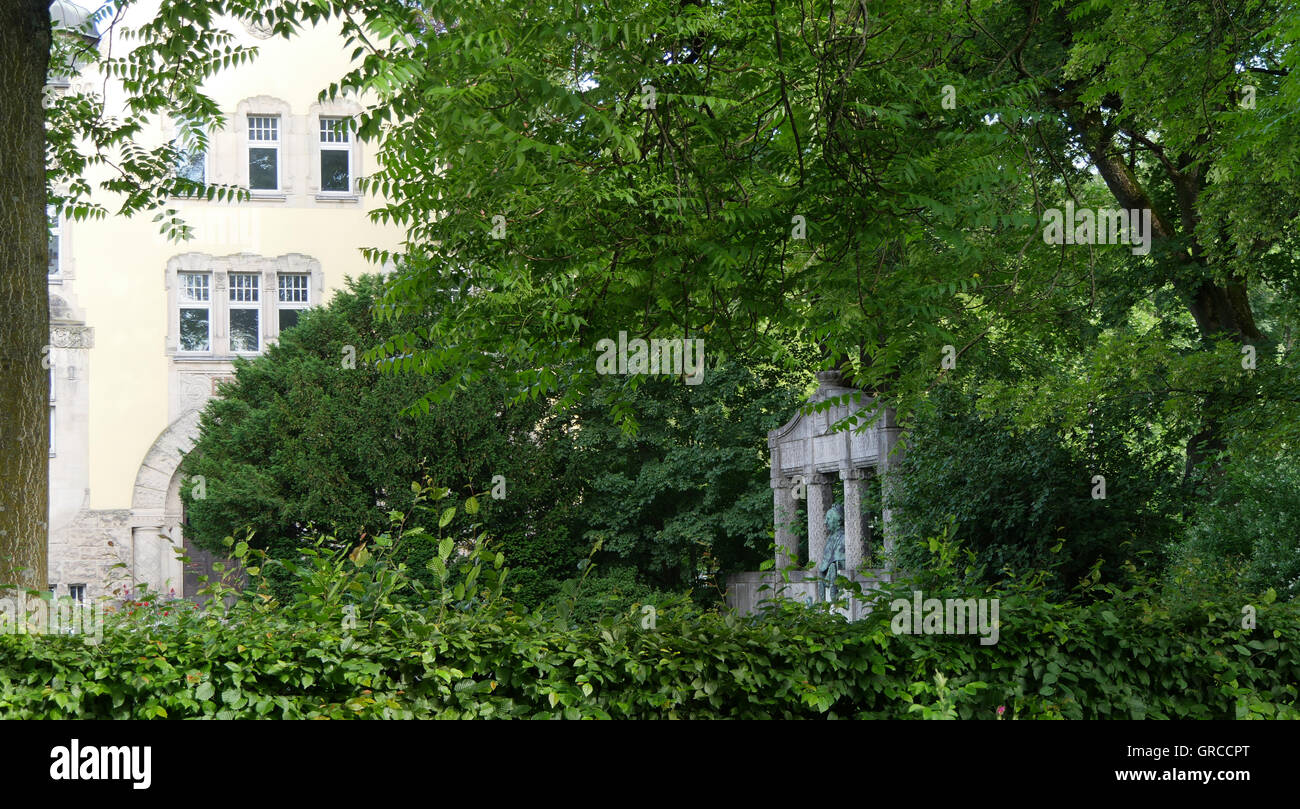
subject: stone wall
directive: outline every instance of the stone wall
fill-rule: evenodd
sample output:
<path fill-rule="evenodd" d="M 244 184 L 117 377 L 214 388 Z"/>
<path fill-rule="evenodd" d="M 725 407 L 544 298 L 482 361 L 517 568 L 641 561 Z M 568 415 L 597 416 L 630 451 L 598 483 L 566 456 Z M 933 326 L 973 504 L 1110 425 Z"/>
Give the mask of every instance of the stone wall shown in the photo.
<path fill-rule="evenodd" d="M 70 584 L 85 584 L 87 600 L 121 596 L 113 591 L 129 587 L 131 576 L 131 534 L 129 509 L 96 511 L 80 510 L 71 520 L 52 531 L 49 555 L 49 580 L 60 596 L 67 596 Z"/>
<path fill-rule="evenodd" d="M 800 570 L 790 571 L 788 582 L 780 573 L 770 571 L 762 572 L 743 572 L 730 575 L 727 579 L 726 603 L 728 607 L 745 616 L 758 614 L 766 604 L 783 598 L 805 603 L 816 598 L 817 578 L 813 572 Z M 843 575 L 858 583 L 866 593 L 877 590 L 885 583 L 893 580 L 891 571 L 884 569 L 865 569 L 862 574 Z M 840 612 L 850 620 L 855 620 L 868 613 L 869 607 L 857 598 L 849 598 L 846 607 Z"/>

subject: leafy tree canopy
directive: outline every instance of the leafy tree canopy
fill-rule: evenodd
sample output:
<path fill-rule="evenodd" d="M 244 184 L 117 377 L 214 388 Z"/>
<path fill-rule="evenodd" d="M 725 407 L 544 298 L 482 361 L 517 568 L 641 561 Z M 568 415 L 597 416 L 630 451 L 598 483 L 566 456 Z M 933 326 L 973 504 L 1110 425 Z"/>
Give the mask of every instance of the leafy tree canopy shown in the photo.
<path fill-rule="evenodd" d="M 182 465 L 190 483 L 183 489 L 189 537 L 205 548 L 220 549 L 224 538 L 253 532 L 252 545 L 280 556 L 294 556 L 307 537 L 326 531 L 345 545 L 363 543 L 386 527 L 389 512 L 411 513 L 416 494 L 412 484 L 428 480 L 452 490 L 450 505 L 477 494 L 480 527 L 464 524 L 458 541 L 467 542 L 486 529 L 520 570 L 525 599 L 540 597 L 533 589 L 569 572 L 580 553 L 569 540 L 567 511 L 574 507 L 579 490 L 572 475 L 565 424 L 543 418 L 546 409 L 536 402 L 507 409 L 505 392 L 489 382 L 419 417 L 399 415 L 413 400 L 436 384 L 436 380 L 383 374 L 371 363 L 349 361 L 377 340 L 372 310 L 382 282 L 367 275 L 338 292 L 327 307 L 310 310 L 260 358 L 237 361 L 234 382 L 223 387 L 202 413 L 199 440 Z M 422 565 L 427 558 L 407 560 Z"/>

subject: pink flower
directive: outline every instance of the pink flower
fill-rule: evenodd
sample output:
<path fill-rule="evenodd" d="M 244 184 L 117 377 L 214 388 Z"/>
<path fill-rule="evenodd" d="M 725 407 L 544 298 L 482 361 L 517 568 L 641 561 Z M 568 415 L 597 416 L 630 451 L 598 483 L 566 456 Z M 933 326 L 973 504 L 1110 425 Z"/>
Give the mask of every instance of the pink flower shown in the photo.
<path fill-rule="evenodd" d="M 1004 705 L 1000 705 L 1002 706 L 998 706 L 997 711 L 998 716 L 1000 717 L 1004 714 L 1006 709 Z"/>

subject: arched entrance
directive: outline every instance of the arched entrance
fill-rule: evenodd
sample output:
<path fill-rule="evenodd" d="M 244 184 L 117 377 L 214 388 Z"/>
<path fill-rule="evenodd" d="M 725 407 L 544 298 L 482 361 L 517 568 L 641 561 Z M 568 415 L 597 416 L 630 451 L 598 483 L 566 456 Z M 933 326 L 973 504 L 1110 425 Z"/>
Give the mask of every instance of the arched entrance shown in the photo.
<path fill-rule="evenodd" d="M 193 410 L 183 415 L 162 432 L 147 452 L 137 473 L 130 511 L 132 547 L 130 572 L 135 591 L 143 586 L 164 596 L 174 591 L 181 596 L 183 589 L 183 571 L 177 555 L 180 545 L 179 466 L 184 454 L 191 448 L 198 433 L 199 411 Z"/>
<path fill-rule="evenodd" d="M 207 599 L 198 595 L 208 582 L 216 580 L 219 576 L 212 565 L 221 559 L 216 553 L 195 546 L 185 531 L 187 520 L 184 505 L 181 495 L 181 488 L 185 483 L 185 475 L 178 469 L 170 482 L 163 518 L 163 533 L 172 541 L 173 553 L 182 552 L 183 556 L 179 581 L 167 582 L 168 589 L 163 593 L 171 596 L 173 589 L 175 596 L 203 602 Z"/>
<path fill-rule="evenodd" d="M 232 560 L 194 546 L 184 535 L 185 516 L 180 487 L 188 484 L 179 467 L 184 455 L 192 449 L 199 433 L 200 410 L 196 408 L 188 411 L 161 433 L 146 454 L 138 472 L 133 493 L 131 513 L 132 551 L 131 575 L 134 589 L 142 585 L 164 597 L 172 595 L 200 602 L 206 601 L 197 594 L 204 587 L 203 576 L 215 582 L 219 576 L 214 570 L 215 562 L 224 562 L 227 572 L 234 567 Z M 232 582 L 236 587 L 246 580 L 241 576 Z"/>

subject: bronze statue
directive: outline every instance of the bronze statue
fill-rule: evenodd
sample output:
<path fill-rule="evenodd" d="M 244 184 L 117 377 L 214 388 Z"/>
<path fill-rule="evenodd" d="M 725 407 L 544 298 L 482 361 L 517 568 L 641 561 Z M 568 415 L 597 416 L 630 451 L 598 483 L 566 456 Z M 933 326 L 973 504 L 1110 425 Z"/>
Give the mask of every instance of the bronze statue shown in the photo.
<path fill-rule="evenodd" d="M 838 594 L 837 578 L 846 565 L 845 536 L 843 525 L 843 506 L 836 502 L 826 511 L 825 520 L 827 531 L 827 537 L 822 557 L 817 566 L 817 572 L 819 579 L 817 589 L 818 601 L 836 601 Z M 829 586 L 829 598 L 826 590 Z"/>

